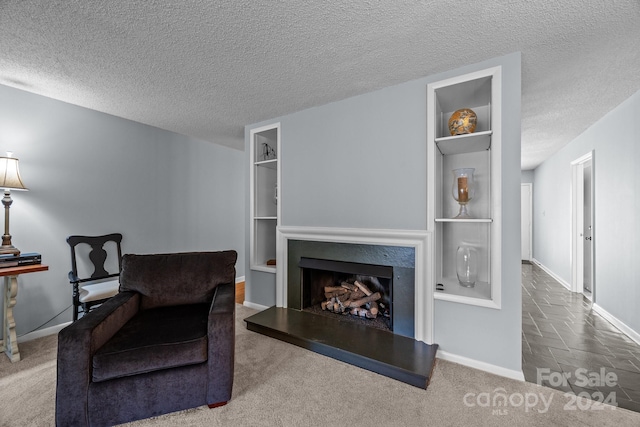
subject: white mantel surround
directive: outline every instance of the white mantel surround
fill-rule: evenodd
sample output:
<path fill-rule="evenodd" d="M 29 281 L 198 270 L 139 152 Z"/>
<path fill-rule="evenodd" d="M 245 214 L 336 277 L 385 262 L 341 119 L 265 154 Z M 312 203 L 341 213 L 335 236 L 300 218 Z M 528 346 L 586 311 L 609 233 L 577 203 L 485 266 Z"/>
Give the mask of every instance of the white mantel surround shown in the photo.
<path fill-rule="evenodd" d="M 288 239 L 294 240 L 327 242 L 412 247 L 415 251 L 415 315 L 414 319 L 415 339 L 433 345 L 434 302 L 432 281 L 428 280 L 428 273 L 432 268 L 432 259 L 426 252 L 431 243 L 431 233 L 426 231 L 377 229 L 354 229 L 323 227 L 279 226 L 277 230 L 277 260 L 288 260 Z M 287 308 L 287 269 L 283 262 L 279 262 L 276 267 L 276 307 Z"/>

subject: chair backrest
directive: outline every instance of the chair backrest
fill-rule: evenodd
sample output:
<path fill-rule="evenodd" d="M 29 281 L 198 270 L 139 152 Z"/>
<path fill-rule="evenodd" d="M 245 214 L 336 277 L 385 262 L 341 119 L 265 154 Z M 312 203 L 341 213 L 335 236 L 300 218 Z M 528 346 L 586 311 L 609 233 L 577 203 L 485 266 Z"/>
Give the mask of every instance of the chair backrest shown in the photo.
<path fill-rule="evenodd" d="M 71 250 L 72 270 L 72 274 L 79 279 L 79 283 L 84 282 L 119 276 L 122 265 L 122 255 L 121 246 L 122 236 L 119 232 L 100 236 L 90 236 L 72 235 L 67 238 L 67 242 L 70 246 Z M 93 274 L 79 276 L 77 249 L 79 244 L 88 244 L 91 248 L 88 257 L 93 267 Z M 114 267 L 110 268 L 111 272 L 107 270 L 106 265 L 108 254 L 104 247 L 109 242 L 115 243 L 117 254 L 117 272 Z"/>
<path fill-rule="evenodd" d="M 124 254 L 120 279 L 120 291 L 134 291 L 141 294 L 141 308 L 146 309 L 156 307 L 210 302 L 218 285 L 235 282 L 235 265 L 237 258 L 237 253 L 233 250 L 213 252 L 197 252 L 147 255 Z"/>

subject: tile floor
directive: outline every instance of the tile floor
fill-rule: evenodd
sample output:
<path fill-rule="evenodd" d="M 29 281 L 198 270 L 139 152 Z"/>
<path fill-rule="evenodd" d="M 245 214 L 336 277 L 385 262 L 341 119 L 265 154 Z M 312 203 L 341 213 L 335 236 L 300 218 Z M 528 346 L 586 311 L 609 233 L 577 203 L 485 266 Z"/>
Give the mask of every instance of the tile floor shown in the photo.
<path fill-rule="evenodd" d="M 550 387 L 584 396 L 590 396 L 595 400 L 617 402 L 617 406 L 640 412 L 640 346 L 591 309 L 591 302 L 581 294 L 573 294 L 536 265 L 522 263 L 522 322 L 523 370 L 526 381 L 538 384 L 539 371 L 542 378 L 540 383 Z M 570 375 L 563 384 L 561 375 Z"/>

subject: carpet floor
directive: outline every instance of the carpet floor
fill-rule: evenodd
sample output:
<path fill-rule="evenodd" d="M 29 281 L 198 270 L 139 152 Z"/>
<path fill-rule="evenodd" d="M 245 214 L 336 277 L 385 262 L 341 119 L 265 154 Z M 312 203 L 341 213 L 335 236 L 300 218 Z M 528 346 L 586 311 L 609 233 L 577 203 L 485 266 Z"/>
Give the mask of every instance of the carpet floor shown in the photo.
<path fill-rule="evenodd" d="M 640 414 L 623 409 L 580 398 L 534 384 L 507 379 L 443 360 L 438 360 L 430 386 L 423 390 L 247 330 L 243 320 L 257 311 L 237 305 L 235 380 L 232 399 L 226 406 L 210 410 L 205 406 L 130 423 L 131 426 L 324 426 L 328 425 L 363 426 L 379 425 L 398 426 L 514 426 L 639 426 Z M 51 336 L 20 344 L 23 361 L 12 364 L 2 355 L 0 363 L 0 426 L 54 426 L 56 366 L 56 336 Z"/>

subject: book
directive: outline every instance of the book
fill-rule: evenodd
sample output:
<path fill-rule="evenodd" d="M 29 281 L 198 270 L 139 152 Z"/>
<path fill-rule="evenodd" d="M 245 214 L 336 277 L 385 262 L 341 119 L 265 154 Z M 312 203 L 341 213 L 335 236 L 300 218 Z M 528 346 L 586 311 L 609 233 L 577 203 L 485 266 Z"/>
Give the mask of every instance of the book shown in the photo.
<path fill-rule="evenodd" d="M 28 265 L 41 264 L 41 254 L 37 253 L 22 253 L 17 256 L 13 254 L 0 255 L 0 268 L 4 268 L 20 266 Z"/>
<path fill-rule="evenodd" d="M 0 260 L 0 268 L 5 268 L 14 267 L 18 266 L 18 261 L 16 260 L 11 261 L 9 260 Z"/>

